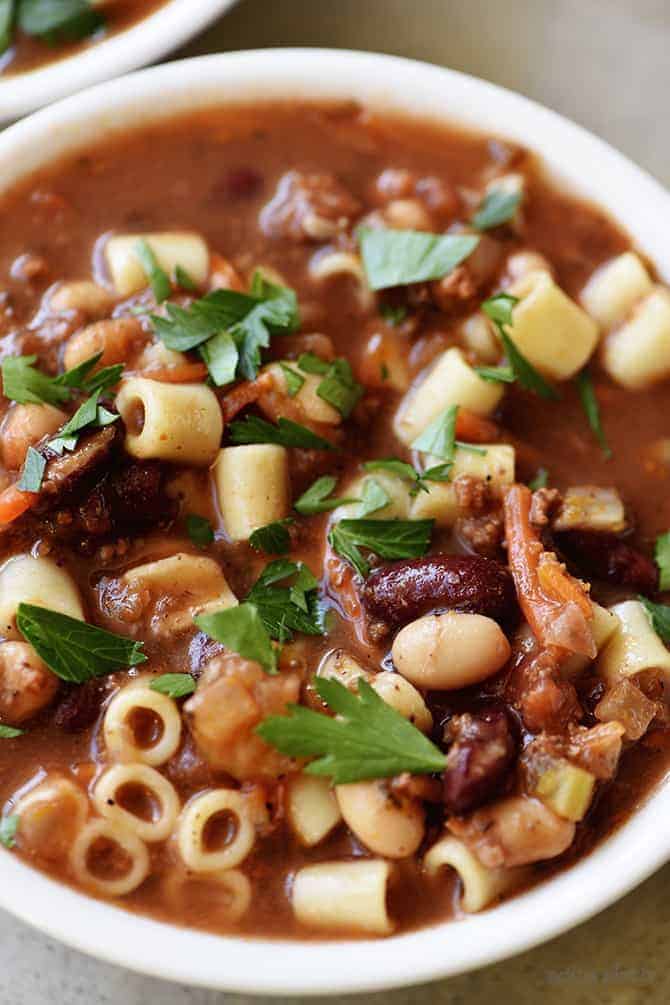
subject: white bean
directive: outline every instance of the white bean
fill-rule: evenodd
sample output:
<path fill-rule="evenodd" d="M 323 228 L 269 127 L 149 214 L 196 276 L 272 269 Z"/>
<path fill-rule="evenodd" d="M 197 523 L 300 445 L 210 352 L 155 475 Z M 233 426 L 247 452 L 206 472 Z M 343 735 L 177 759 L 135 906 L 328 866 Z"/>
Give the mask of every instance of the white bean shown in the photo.
<path fill-rule="evenodd" d="M 348 827 L 371 851 L 386 858 L 402 858 L 414 853 L 422 842 L 425 830 L 425 816 L 422 804 L 419 800 L 397 794 L 390 794 L 386 783 L 382 779 L 339 785 L 335 790 L 341 813 Z"/>

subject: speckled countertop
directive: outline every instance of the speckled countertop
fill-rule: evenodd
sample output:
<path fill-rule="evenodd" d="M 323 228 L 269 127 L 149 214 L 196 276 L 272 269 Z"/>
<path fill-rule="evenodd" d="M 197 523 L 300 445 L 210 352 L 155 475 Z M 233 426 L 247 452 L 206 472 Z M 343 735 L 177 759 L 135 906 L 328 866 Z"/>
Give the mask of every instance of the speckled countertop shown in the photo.
<path fill-rule="evenodd" d="M 336 0 L 246 0 L 187 50 L 187 54 L 277 45 L 316 45 L 380 50 L 428 60 L 478 75 L 522 92 L 562 112 L 608 139 L 664 182 L 670 185 L 670 138 L 668 104 L 670 89 L 670 0 Z M 670 1000 L 670 865 L 608 911 L 563 937 L 506 963 L 435 985 L 353 999 L 363 1005 L 489 1005 L 492 1001 L 501 1005 L 589 1005 L 663 1005 Z M 0 1005 L 235 1005 L 258 1000 L 170 985 L 90 960 L 40 935 L 0 911 Z"/>

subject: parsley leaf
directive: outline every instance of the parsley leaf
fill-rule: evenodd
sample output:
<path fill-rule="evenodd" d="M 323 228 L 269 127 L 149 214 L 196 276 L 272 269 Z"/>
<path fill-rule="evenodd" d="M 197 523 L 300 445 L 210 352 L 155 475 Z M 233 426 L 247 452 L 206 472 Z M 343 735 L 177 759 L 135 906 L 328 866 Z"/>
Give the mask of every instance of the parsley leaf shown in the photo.
<path fill-rule="evenodd" d="M 359 679 L 357 696 L 338 681 L 325 678 L 317 678 L 315 684 L 317 692 L 336 716 L 331 717 L 297 705 L 289 706 L 289 715 L 268 717 L 255 729 L 261 737 L 281 752 L 292 757 L 316 757 L 305 769 L 308 774 L 331 776 L 333 784 L 344 784 L 369 779 L 395 776 L 404 772 L 415 774 L 439 772 L 445 768 L 446 757 L 420 730 L 384 701 L 365 680 Z"/>
<path fill-rule="evenodd" d="M 455 433 L 458 408 L 456 404 L 448 407 L 433 420 L 412 443 L 412 448 L 439 458 L 447 463 L 452 463 L 456 445 Z"/>
<path fill-rule="evenodd" d="M 0 0 L 0 56 L 7 50 L 12 43 L 13 28 L 15 8 L 15 0 Z"/>
<path fill-rule="evenodd" d="M 486 196 L 472 219 L 472 225 L 479 230 L 486 230 L 500 225 L 509 221 L 515 215 L 521 200 L 521 193 L 505 191 L 501 188 L 493 188 Z"/>
<path fill-rule="evenodd" d="M 169 277 L 159 264 L 156 256 L 148 241 L 142 238 L 136 242 L 135 253 L 148 280 L 157 303 L 161 303 L 168 299 L 171 293 L 171 285 Z"/>
<path fill-rule="evenodd" d="M 513 307 L 518 303 L 518 299 L 506 293 L 498 293 L 481 304 L 482 310 L 495 324 L 509 362 L 511 371 L 521 387 L 535 393 L 547 400 L 557 400 L 561 397 L 554 388 L 545 380 L 520 351 L 506 330 L 506 327 L 513 327 Z"/>
<path fill-rule="evenodd" d="M 368 471 L 373 471 L 377 470 L 389 472 L 410 481 L 414 481 L 420 477 L 412 465 L 397 458 L 384 458 L 363 463 L 363 468 Z"/>
<path fill-rule="evenodd" d="M 191 541 L 199 547 L 205 548 L 214 541 L 214 533 L 210 521 L 203 517 L 195 514 L 188 514 L 186 517 L 186 527 L 188 535 Z"/>
<path fill-rule="evenodd" d="M 105 25 L 105 18 L 99 11 L 93 8 L 89 0 L 19 0 L 17 18 L 19 28 L 28 35 L 40 37 L 50 43 L 79 40 L 93 34 Z"/>
<path fill-rule="evenodd" d="M 23 734 L 23 730 L 0 723 L 0 739 L 8 739 L 15 738 Z"/>
<path fill-rule="evenodd" d="M 306 373 L 313 375 L 324 375 L 328 373 L 331 365 L 328 361 L 324 360 L 312 352 L 301 353 L 298 359 L 298 365 L 299 369 Z"/>
<path fill-rule="evenodd" d="M 276 426 L 256 416 L 247 416 L 244 420 L 233 422 L 229 427 L 232 443 L 239 444 L 272 443 L 288 447 L 294 447 L 309 449 L 336 450 L 335 446 L 327 440 L 319 436 L 306 427 L 284 418 L 280 418 Z"/>
<path fill-rule="evenodd" d="M 15 847 L 15 839 L 19 823 L 19 816 L 16 814 L 0 818 L 0 844 L 9 849 Z"/>
<path fill-rule="evenodd" d="M 479 235 L 448 234 L 442 235 L 410 230 L 360 227 L 358 235 L 363 263 L 370 288 L 377 290 L 441 278 L 450 272 L 472 253 L 480 240 Z"/>
<path fill-rule="evenodd" d="M 279 558 L 267 566 L 245 600 L 255 605 L 269 634 L 280 642 L 290 641 L 295 631 L 314 636 L 324 634 L 323 613 L 318 596 L 318 582 L 306 565 Z"/>
<path fill-rule="evenodd" d="M 316 394 L 337 410 L 344 418 L 348 417 L 363 393 L 363 387 L 354 380 L 349 362 L 344 357 L 328 362 L 312 353 L 302 353 L 298 360 L 298 366 L 303 372 L 313 375 L 322 375 L 324 378 L 316 388 Z"/>
<path fill-rule="evenodd" d="M 362 497 L 358 516 L 362 518 L 378 511 L 386 506 L 390 501 L 390 496 L 377 479 L 370 477 L 364 480 L 362 488 Z"/>
<path fill-rule="evenodd" d="M 612 458 L 612 451 L 607 441 L 601 422 L 599 406 L 588 367 L 586 367 L 576 376 L 576 382 L 582 406 L 587 418 L 589 425 L 595 436 L 606 459 Z"/>
<path fill-rule="evenodd" d="M 338 522 L 331 528 L 328 538 L 329 543 L 335 552 L 350 562 L 361 576 L 366 577 L 369 572 L 369 566 L 359 549 L 364 548 L 386 559 L 416 558 L 425 554 L 429 546 L 434 520 L 409 520 L 347 519 Z"/>
<path fill-rule="evenodd" d="M 654 603 L 643 596 L 639 595 L 637 598 L 644 606 L 650 618 L 653 627 L 664 643 L 670 643 L 670 606 L 667 605 Z"/>
<path fill-rule="evenodd" d="M 334 489 L 337 482 L 337 477 L 325 475 L 319 478 L 301 495 L 293 507 L 302 515 L 311 515 L 333 510 L 342 504 L 360 501 L 354 498 L 328 498 Z"/>
<path fill-rule="evenodd" d="M 290 535 L 287 527 L 294 521 L 289 518 L 276 521 L 256 529 L 249 537 L 249 543 L 251 547 L 271 555 L 281 555 L 289 553 L 290 547 Z"/>
<path fill-rule="evenodd" d="M 196 682 L 190 674 L 184 673 L 167 673 L 153 679 L 150 684 L 150 689 L 174 699 L 176 699 L 187 696 L 195 692 L 196 688 Z"/>
<path fill-rule="evenodd" d="M 541 466 L 537 471 L 533 479 L 528 484 L 528 486 L 533 492 L 548 485 L 549 478 L 549 474 L 547 469 Z"/>
<path fill-rule="evenodd" d="M 291 367 L 284 362 L 280 362 L 280 366 L 284 375 L 286 382 L 288 397 L 293 398 L 299 392 L 305 383 L 305 379 Z"/>
<path fill-rule="evenodd" d="M 175 268 L 175 282 L 180 288 L 191 292 L 197 291 L 198 287 L 196 283 L 187 271 L 181 265 L 177 264 Z"/>
<path fill-rule="evenodd" d="M 659 580 L 659 591 L 665 591 L 670 590 L 670 530 L 658 536 L 655 545 L 655 560 L 658 567 L 660 575 Z"/>
<path fill-rule="evenodd" d="M 85 400 L 70 419 L 60 430 L 57 436 L 48 442 L 47 446 L 50 451 L 60 455 L 65 450 L 71 451 L 75 449 L 79 436 L 84 429 L 101 428 L 118 420 L 121 416 L 110 412 L 98 404 L 102 391 L 98 388 L 91 397 Z"/>
<path fill-rule="evenodd" d="M 8 357 L 2 362 L 3 392 L 6 397 L 18 403 L 50 404 L 56 406 L 67 403 L 71 399 L 73 391 L 83 391 L 90 394 L 97 390 L 104 392 L 119 382 L 123 369 L 123 363 L 103 368 L 92 376 L 88 376 L 102 356 L 101 352 L 72 369 L 54 377 L 50 377 L 35 368 L 36 356 Z"/>
<path fill-rule="evenodd" d="M 171 303 L 165 303 L 165 317 L 150 315 L 154 330 L 168 348 L 183 352 L 198 348 L 208 366 L 211 359 L 215 359 L 219 365 L 209 372 L 216 383 L 227 379 L 233 370 L 236 377 L 252 380 L 256 378 L 261 362 L 261 350 L 269 346 L 271 335 L 295 331 L 299 324 L 297 299 L 294 290 L 268 283 L 259 272 L 255 272 L 249 294 L 231 290 L 216 290 L 193 302 L 187 309 Z M 231 340 L 219 341 L 215 347 L 209 347 L 209 342 L 222 334 L 228 335 Z M 236 353 L 235 368 L 232 367 L 233 347 Z"/>
<path fill-rule="evenodd" d="M 381 304 L 379 311 L 380 315 L 386 322 L 394 327 L 399 326 L 406 318 L 408 314 L 407 307 L 402 305 L 398 306 L 394 306 L 387 304 Z"/>
<path fill-rule="evenodd" d="M 511 367 L 507 366 L 497 366 L 495 367 L 474 367 L 476 373 L 484 380 L 491 382 L 511 383 L 515 382 L 516 378 L 515 374 Z"/>
<path fill-rule="evenodd" d="M 258 610 L 255 604 L 248 602 L 210 614 L 205 614 L 195 617 L 194 621 L 199 628 L 212 638 L 246 659 L 258 662 L 266 673 L 273 675 L 277 674 L 277 654 Z"/>
<path fill-rule="evenodd" d="M 95 677 L 102 676 L 120 669 L 135 666 L 146 661 L 146 657 L 142 651 L 143 643 L 125 638 L 55 611 L 26 603 L 19 603 L 16 621 L 20 632 L 51 670 L 61 679 L 72 683 L 81 684 Z"/>
<path fill-rule="evenodd" d="M 17 486 L 20 491 L 39 493 L 46 465 L 46 459 L 34 448 L 30 446 L 27 451 L 26 458 L 21 476 Z"/>
<path fill-rule="evenodd" d="M 211 338 L 200 347 L 199 352 L 208 369 L 209 375 L 216 386 L 225 386 L 235 380 L 239 357 L 238 348 L 231 334 L 227 332 L 221 332 Z"/>

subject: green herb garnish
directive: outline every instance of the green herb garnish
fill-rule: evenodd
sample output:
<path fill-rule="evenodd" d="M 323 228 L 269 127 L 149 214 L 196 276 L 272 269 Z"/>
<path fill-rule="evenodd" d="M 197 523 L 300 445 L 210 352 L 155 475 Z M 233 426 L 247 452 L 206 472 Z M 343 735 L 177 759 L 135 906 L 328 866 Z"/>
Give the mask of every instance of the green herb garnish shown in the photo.
<path fill-rule="evenodd" d="M 316 636 L 324 634 L 323 612 L 318 595 L 318 582 L 306 565 L 279 558 L 267 566 L 245 600 L 255 605 L 270 636 L 281 642 L 289 641 L 295 632 Z"/>
<path fill-rule="evenodd" d="M 658 536 L 655 545 L 655 560 L 659 570 L 659 591 L 665 591 L 670 590 L 670 531 Z"/>
<path fill-rule="evenodd" d="M 369 285 L 373 290 L 377 290 L 441 278 L 445 276 L 469 256 L 480 241 L 479 235 L 440 235 L 411 230 L 360 227 L 358 233 L 362 258 Z"/>
<path fill-rule="evenodd" d="M 582 406 L 587 418 L 589 425 L 595 436 L 606 459 L 612 458 L 612 451 L 608 443 L 602 426 L 598 401 L 588 367 L 586 367 L 575 378 Z"/>
<path fill-rule="evenodd" d="M 364 480 L 362 488 L 362 493 L 360 506 L 358 514 L 360 518 L 366 517 L 384 508 L 391 501 L 389 495 L 377 479 L 370 477 Z"/>
<path fill-rule="evenodd" d="M 0 818 L 0 844 L 9 849 L 15 846 L 15 840 L 19 823 L 19 816 L 15 814 Z"/>
<path fill-rule="evenodd" d="M 135 247 L 135 253 L 150 284 L 156 302 L 160 304 L 168 299 L 171 293 L 171 285 L 169 277 L 159 264 L 156 255 L 148 242 L 142 238 L 137 241 Z"/>
<path fill-rule="evenodd" d="M 458 406 L 453 405 L 448 407 L 433 420 L 412 443 L 412 448 L 436 457 L 447 463 L 452 463 L 456 447 L 456 441 L 455 437 Z"/>
<path fill-rule="evenodd" d="M 306 427 L 284 418 L 279 418 L 277 426 L 255 416 L 248 416 L 243 420 L 233 422 L 229 428 L 232 444 L 251 444 L 268 443 L 305 449 L 332 450 L 337 449 L 329 441 L 319 436 Z"/>
<path fill-rule="evenodd" d="M 253 548 L 271 555 L 283 555 L 288 553 L 290 549 L 290 535 L 287 527 L 294 521 L 288 518 L 283 520 L 277 521 L 256 529 L 249 537 L 249 544 Z"/>
<path fill-rule="evenodd" d="M 425 554 L 429 546 L 434 520 L 402 520 L 348 519 L 340 521 L 331 528 L 328 538 L 329 543 L 336 553 L 350 562 L 361 576 L 367 577 L 370 566 L 361 553 L 360 548 L 364 548 L 383 558 L 390 559 L 416 558 Z"/>
<path fill-rule="evenodd" d="M 197 284 L 186 270 L 181 265 L 177 264 L 175 268 L 175 282 L 177 286 L 190 292 L 195 292 L 198 288 Z"/>
<path fill-rule="evenodd" d="M 305 383 L 305 379 L 291 367 L 283 362 L 279 363 L 286 381 L 288 397 L 292 398 L 296 396 Z"/>
<path fill-rule="evenodd" d="M 83 431 L 102 428 L 115 422 L 121 417 L 117 414 L 112 413 L 98 403 L 102 392 L 99 388 L 91 397 L 84 401 L 71 418 L 63 426 L 56 437 L 49 441 L 47 445 L 49 450 L 60 455 L 66 450 L 70 451 L 74 450 Z"/>
<path fill-rule="evenodd" d="M 12 43 L 13 28 L 15 9 L 15 0 L 0 0 L 0 57 L 9 48 Z"/>
<path fill-rule="evenodd" d="M 18 489 L 22 491 L 38 493 L 40 490 L 46 464 L 46 459 L 36 450 L 31 445 L 28 449 L 21 477 L 18 483 Z"/>
<path fill-rule="evenodd" d="M 528 484 L 528 486 L 533 492 L 548 485 L 549 478 L 549 474 L 546 468 L 540 467 L 537 471 L 535 476 Z"/>
<path fill-rule="evenodd" d="M 274 676 L 277 672 L 277 654 L 257 607 L 252 603 L 246 602 L 239 605 L 214 613 L 197 616 L 194 620 L 196 625 L 206 634 L 226 647 L 246 659 L 258 662 L 266 673 Z"/>
<path fill-rule="evenodd" d="M 16 622 L 20 632 L 50 669 L 61 679 L 70 683 L 81 684 L 95 677 L 103 676 L 117 670 L 135 666 L 146 661 L 142 642 L 133 641 L 55 611 L 25 603 L 19 603 Z"/>
<path fill-rule="evenodd" d="M 664 643 L 670 643 L 670 606 L 655 603 L 640 595 L 637 598 L 644 606 L 650 618 L 653 627 Z"/>
<path fill-rule="evenodd" d="M 500 188 L 493 188 L 485 197 L 476 213 L 472 219 L 473 226 L 481 231 L 496 227 L 509 221 L 515 215 L 521 200 L 521 193 L 506 191 Z"/>
<path fill-rule="evenodd" d="M 205 548 L 214 542 L 214 532 L 209 520 L 201 516 L 194 514 L 188 514 L 186 517 L 186 527 L 188 535 L 191 541 L 199 547 Z"/>
<path fill-rule="evenodd" d="M 335 498 L 331 496 L 337 482 L 337 477 L 325 475 L 319 478 L 301 495 L 293 507 L 302 515 L 312 515 L 330 511 L 342 505 L 359 501 L 355 498 Z"/>
<path fill-rule="evenodd" d="M 182 673 L 167 673 L 153 679 L 150 684 L 150 689 L 174 699 L 185 697 L 195 692 L 196 688 L 196 682 L 190 674 Z"/>
<path fill-rule="evenodd" d="M 433 773 L 444 770 L 446 757 L 421 731 L 383 700 L 365 680 L 359 679 L 357 696 L 338 681 L 326 678 L 315 678 L 315 689 L 336 717 L 325 715 L 299 705 L 291 705 L 287 716 L 273 716 L 262 722 L 256 730 L 263 739 L 289 757 L 316 757 L 304 770 L 309 774 L 331 777 L 334 784 L 345 784 L 373 778 L 391 777 L 406 772 L 413 774 Z"/>
<path fill-rule="evenodd" d="M 380 315 L 386 322 L 394 327 L 398 326 L 407 318 L 408 312 L 407 308 L 403 305 L 397 306 L 393 306 L 389 304 L 382 304 L 379 309 Z"/>
<path fill-rule="evenodd" d="M 34 365 L 37 360 L 36 355 L 5 358 L 2 363 L 3 393 L 9 399 L 21 404 L 30 403 L 60 406 L 71 400 L 73 391 L 79 391 L 91 394 L 96 390 L 105 391 L 117 383 L 123 370 L 123 364 L 106 367 L 89 377 L 89 375 L 100 359 L 103 353 L 98 353 L 78 366 L 55 377 L 51 377 L 36 369 Z"/>
<path fill-rule="evenodd" d="M 0 723 L 0 739 L 11 739 L 23 735 L 23 730 Z"/>
<path fill-rule="evenodd" d="M 51 44 L 69 41 L 76 41 L 92 35 L 105 25 L 105 18 L 99 10 L 94 9 L 89 0 L 18 0 L 17 13 L 17 25 L 26 34 L 39 37 Z"/>
<path fill-rule="evenodd" d="M 535 393 L 539 396 L 548 400 L 558 400 L 560 396 L 556 391 L 539 373 L 520 351 L 506 330 L 507 327 L 513 327 L 513 307 L 518 303 L 518 299 L 506 293 L 499 293 L 482 303 L 482 311 L 494 322 L 509 362 L 510 368 L 521 387 Z"/>

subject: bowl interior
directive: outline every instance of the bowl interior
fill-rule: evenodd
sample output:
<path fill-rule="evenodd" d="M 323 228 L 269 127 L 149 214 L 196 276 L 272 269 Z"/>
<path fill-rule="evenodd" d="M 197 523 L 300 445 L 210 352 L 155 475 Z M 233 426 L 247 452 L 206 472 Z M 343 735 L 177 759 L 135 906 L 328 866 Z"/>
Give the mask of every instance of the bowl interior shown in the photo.
<path fill-rule="evenodd" d="M 84 951 L 140 971 L 184 982 L 231 990 L 272 994 L 309 993 L 318 995 L 380 989 L 456 974 L 526 949 L 591 916 L 636 885 L 666 860 L 670 843 L 657 823 L 659 814 L 670 812 L 670 789 L 665 781 L 627 823 L 582 861 L 550 881 L 484 913 L 382 941 L 318 942 L 276 942 L 215 936 L 159 923 L 86 898 L 4 855 L 0 905 L 52 935 Z M 280 97 L 299 100 L 354 99 L 381 110 L 453 122 L 513 139 L 538 152 L 559 183 L 598 203 L 618 219 L 667 280 L 670 276 L 670 250 L 660 221 L 670 218 L 670 197 L 660 185 L 604 143 L 555 114 L 523 98 L 479 80 L 431 66 L 390 57 L 340 51 L 270 50 L 208 57 L 148 70 L 68 99 L 11 128 L 0 137 L 0 191 L 48 161 L 95 141 L 112 131 L 224 102 L 247 103 Z"/>

